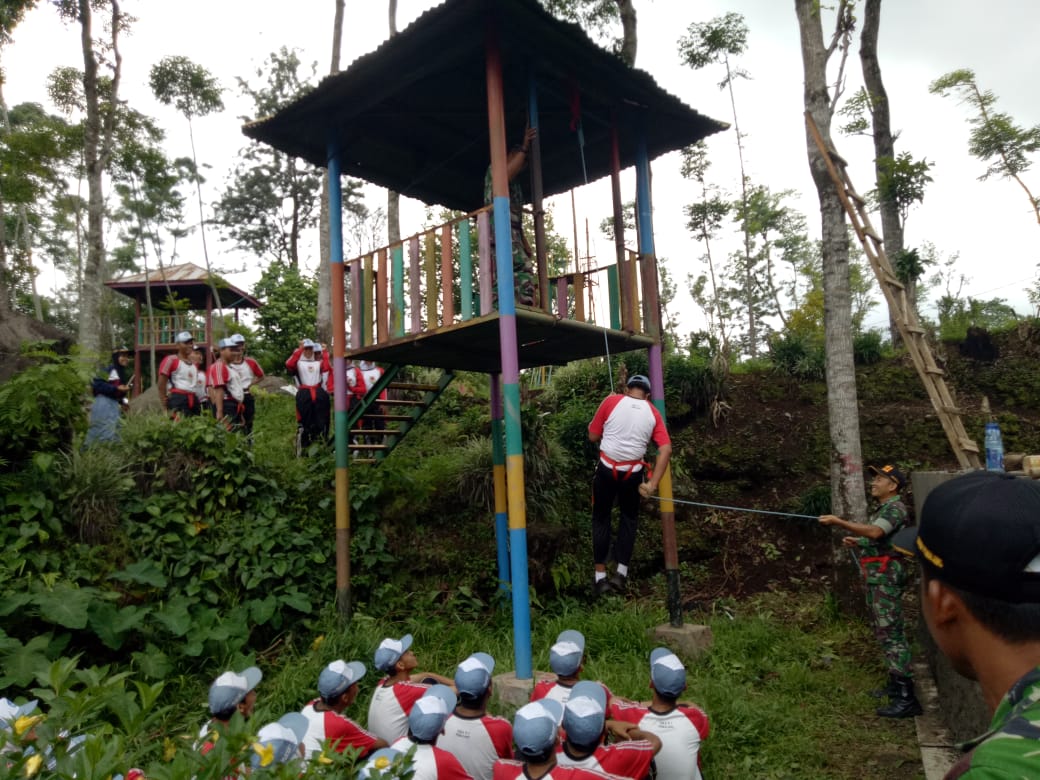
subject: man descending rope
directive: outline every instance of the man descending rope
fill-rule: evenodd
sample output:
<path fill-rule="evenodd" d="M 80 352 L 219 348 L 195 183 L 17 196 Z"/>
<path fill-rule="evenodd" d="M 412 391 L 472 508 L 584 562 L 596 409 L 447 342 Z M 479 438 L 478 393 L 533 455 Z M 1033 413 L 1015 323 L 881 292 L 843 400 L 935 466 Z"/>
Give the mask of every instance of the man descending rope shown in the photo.
<path fill-rule="evenodd" d="M 330 405 L 329 394 L 326 389 L 331 376 L 331 368 L 327 359 L 322 352 L 315 352 L 316 344 L 311 339 L 304 339 L 286 362 L 286 367 L 297 383 L 296 404 L 297 421 L 301 428 L 301 445 L 304 450 L 314 441 L 324 441 L 328 438 L 330 415 Z"/>
<path fill-rule="evenodd" d="M 627 583 L 628 569 L 635 543 L 640 496 L 649 497 L 654 494 L 669 462 L 672 448 L 663 418 L 650 401 L 651 386 L 648 377 L 635 375 L 628 380 L 625 394 L 612 394 L 601 403 L 589 427 L 589 440 L 600 444 L 599 460 L 593 482 L 593 507 L 592 518 L 594 566 L 595 570 L 594 593 L 601 596 L 611 591 L 623 592 Z M 611 545 L 612 527 L 611 516 L 615 501 L 619 508 L 620 520 L 613 553 L 618 566 L 615 575 L 607 580 L 606 564 Z M 652 439 L 658 449 L 656 468 L 649 474 L 649 464 L 644 460 L 648 444 Z"/>
<path fill-rule="evenodd" d="M 185 416 L 196 416 L 201 412 L 195 391 L 198 370 L 191 357 L 194 347 L 193 337 L 190 331 L 182 331 L 175 338 L 177 353 L 164 358 L 160 364 L 157 385 L 159 400 L 162 407 L 175 420 Z"/>

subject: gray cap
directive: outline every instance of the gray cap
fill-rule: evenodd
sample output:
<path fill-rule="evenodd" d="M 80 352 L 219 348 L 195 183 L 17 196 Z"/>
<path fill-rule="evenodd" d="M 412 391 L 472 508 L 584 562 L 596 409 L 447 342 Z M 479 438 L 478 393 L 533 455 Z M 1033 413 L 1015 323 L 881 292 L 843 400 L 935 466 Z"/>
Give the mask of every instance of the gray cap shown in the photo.
<path fill-rule="evenodd" d="M 322 670 L 319 676 L 317 687 L 319 694 L 326 699 L 334 699 L 341 695 L 362 678 L 366 672 L 364 664 L 356 661 L 348 662 L 337 660 L 331 663 Z"/>
<path fill-rule="evenodd" d="M 565 707 L 562 724 L 569 742 L 582 747 L 598 745 L 605 726 L 607 698 L 605 689 L 600 683 L 592 681 L 581 681 L 574 685 Z"/>
<path fill-rule="evenodd" d="M 209 707 L 212 714 L 223 712 L 236 706 L 262 681 L 262 673 L 255 665 L 240 672 L 228 671 L 220 675 L 212 684 L 209 690 Z"/>
<path fill-rule="evenodd" d="M 193 334 L 189 331 L 182 331 L 177 334 L 175 338 L 175 343 L 186 343 L 193 342 Z"/>
<path fill-rule="evenodd" d="M 270 760 L 265 764 L 265 757 L 258 751 L 254 752 L 252 759 L 252 767 L 269 766 L 273 764 L 284 764 L 301 757 L 299 746 L 302 742 L 307 732 L 309 725 L 308 719 L 300 713 L 294 712 L 282 716 L 277 722 L 267 724 L 258 731 L 257 741 L 263 748 L 271 748 L 272 752 Z"/>
<path fill-rule="evenodd" d="M 414 737 L 423 741 L 431 741 L 443 730 L 446 720 L 453 712 L 457 702 L 456 696 L 449 686 L 439 684 L 431 686 L 413 706 L 408 717 L 409 730 Z"/>
<path fill-rule="evenodd" d="M 677 697 L 686 689 L 686 673 L 685 668 L 680 659 L 670 650 L 664 647 L 660 647 L 653 650 L 650 655 L 651 677 L 655 690 L 668 697 Z"/>
<path fill-rule="evenodd" d="M 406 634 L 401 639 L 387 638 L 381 642 L 374 655 L 374 665 L 377 670 L 384 671 L 390 671 L 405 653 L 410 649 L 413 639 L 412 634 Z"/>
<path fill-rule="evenodd" d="M 484 694 L 490 685 L 495 663 L 494 659 L 488 654 L 479 652 L 473 654 L 458 665 L 454 677 L 455 687 L 460 694 L 465 694 L 476 697 Z"/>
<path fill-rule="evenodd" d="M 555 643 L 550 649 L 550 667 L 555 674 L 562 676 L 570 676 L 575 674 L 581 665 L 585 649 L 585 638 L 581 633 L 575 630 L 565 630 L 559 634 Z"/>
<path fill-rule="evenodd" d="M 546 697 L 523 706 L 515 713 L 513 727 L 513 738 L 519 754 L 525 757 L 537 756 L 545 752 L 555 743 L 563 716 L 563 705 L 557 701 Z"/>

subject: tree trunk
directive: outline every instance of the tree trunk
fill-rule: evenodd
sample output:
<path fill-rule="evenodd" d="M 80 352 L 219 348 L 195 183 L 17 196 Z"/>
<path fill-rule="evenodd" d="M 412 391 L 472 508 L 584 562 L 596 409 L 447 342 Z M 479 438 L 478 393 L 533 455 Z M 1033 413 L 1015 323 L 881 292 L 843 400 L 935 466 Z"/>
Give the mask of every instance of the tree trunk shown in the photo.
<path fill-rule="evenodd" d="M 102 294 L 105 275 L 104 208 L 103 176 L 111 155 L 116 110 L 109 110 L 102 116 L 98 79 L 98 62 L 93 47 L 91 9 L 91 0 L 79 0 L 79 19 L 81 27 L 81 45 L 84 61 L 83 83 L 86 118 L 84 125 L 84 160 L 88 186 L 88 211 L 87 252 L 83 270 L 80 310 L 79 341 L 82 352 L 87 355 L 98 355 L 102 352 L 103 318 Z M 118 101 L 118 90 L 121 72 L 121 57 L 118 47 L 118 34 L 122 23 L 118 0 L 109 0 L 112 11 L 111 37 L 112 77 L 110 91 L 107 100 L 114 107 Z"/>
<path fill-rule="evenodd" d="M 830 464 L 832 512 L 855 522 L 865 522 L 867 517 L 859 427 L 858 404 L 852 345 L 851 297 L 849 275 L 849 249 L 844 210 L 833 182 L 828 174 L 823 156 L 807 130 L 806 140 L 811 173 L 818 192 L 821 213 L 826 369 L 830 446 Z M 799 24 L 804 75 L 804 100 L 806 111 L 812 116 L 828 148 L 832 148 L 830 130 L 833 109 L 828 89 L 827 63 L 834 46 L 825 46 L 818 0 L 794 0 Z M 847 552 L 835 534 L 834 558 L 836 578 L 835 591 L 840 600 L 853 589 L 843 578 L 859 575 L 848 565 Z"/>
<path fill-rule="evenodd" d="M 622 25 L 623 33 L 622 45 L 620 55 L 622 60 L 630 67 L 635 67 L 637 51 L 637 21 L 635 8 L 632 0 L 616 0 Z"/>
<path fill-rule="evenodd" d="M 875 155 L 875 177 L 880 183 L 883 159 L 895 161 L 894 140 L 891 128 L 890 109 L 878 59 L 878 39 L 881 9 L 881 0 L 866 0 L 861 38 L 860 56 L 865 87 L 868 95 L 871 114 Z M 879 198 L 879 208 L 882 225 L 884 249 L 892 262 L 903 249 L 903 228 L 896 199 L 890 196 Z M 890 333 L 893 347 L 900 346 L 902 339 L 894 318 L 890 312 Z M 906 285 L 907 303 L 916 310 L 916 285 Z"/>
<path fill-rule="evenodd" d="M 332 338 L 332 313 L 330 261 L 331 249 L 329 230 L 328 173 L 327 168 L 322 177 L 319 210 L 319 266 L 317 274 L 318 290 L 316 313 L 316 333 L 319 342 L 326 344 L 331 348 Z M 340 69 L 343 23 L 345 11 L 345 0 L 334 0 L 335 6 L 330 74 L 338 73 Z"/>

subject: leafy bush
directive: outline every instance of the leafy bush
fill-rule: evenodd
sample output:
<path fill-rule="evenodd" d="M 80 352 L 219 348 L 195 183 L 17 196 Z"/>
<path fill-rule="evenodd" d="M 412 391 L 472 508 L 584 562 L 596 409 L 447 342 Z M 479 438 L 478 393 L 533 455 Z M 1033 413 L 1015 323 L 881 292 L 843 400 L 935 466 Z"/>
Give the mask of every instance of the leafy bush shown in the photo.
<path fill-rule="evenodd" d="M 853 346 L 854 361 L 856 365 L 872 365 L 878 363 L 883 356 L 882 337 L 878 331 L 867 331 L 858 334 L 854 337 Z"/>
<path fill-rule="evenodd" d="M 769 343 L 770 357 L 774 370 L 799 379 L 820 380 L 825 377 L 825 358 L 823 346 L 806 337 L 788 333 L 785 333 L 771 338 Z"/>

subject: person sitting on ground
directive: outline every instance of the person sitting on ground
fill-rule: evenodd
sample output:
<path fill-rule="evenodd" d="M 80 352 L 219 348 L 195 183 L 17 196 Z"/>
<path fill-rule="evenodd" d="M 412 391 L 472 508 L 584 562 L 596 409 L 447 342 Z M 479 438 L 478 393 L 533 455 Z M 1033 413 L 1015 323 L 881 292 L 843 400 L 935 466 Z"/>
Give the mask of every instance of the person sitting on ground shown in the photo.
<path fill-rule="evenodd" d="M 367 724 L 369 731 L 390 744 L 407 733 L 409 713 L 415 703 L 434 682 L 451 685 L 452 681 L 437 674 L 414 672 L 418 665 L 416 655 L 411 649 L 413 637 L 408 634 L 399 639 L 386 638 L 381 642 L 374 655 L 374 668 L 387 674 L 380 682 L 375 690 L 369 707 Z"/>
<path fill-rule="evenodd" d="M 128 369 L 131 353 L 128 348 L 124 347 L 113 351 L 110 365 L 103 370 L 104 378 L 99 377 L 92 380 L 91 387 L 94 396 L 89 419 L 89 426 L 84 443 L 86 447 L 98 442 L 109 442 L 118 441 L 119 437 L 118 429 L 121 421 L 123 412 L 128 404 L 127 395 L 131 389 L 132 377 Z"/>
<path fill-rule="evenodd" d="M 505 719 L 487 713 L 487 706 L 492 694 L 492 677 L 495 661 L 489 654 L 477 652 L 458 665 L 453 678 L 458 695 L 458 703 L 445 725 L 444 732 L 437 742 L 438 746 L 456 756 L 468 774 L 476 780 L 491 780 L 494 763 L 498 758 L 512 758 L 512 725 Z"/>
<path fill-rule="evenodd" d="M 556 674 L 555 680 L 551 679 L 541 680 L 536 683 L 531 694 L 530 701 L 536 701 L 547 697 L 565 705 L 584 668 L 586 643 L 583 635 L 575 630 L 564 630 L 559 634 L 555 643 L 550 649 L 549 660 L 551 670 Z M 610 690 L 600 683 L 596 683 L 602 686 L 609 702 L 611 698 Z"/>
<path fill-rule="evenodd" d="M 526 704 L 516 711 L 513 722 L 513 736 L 517 759 L 501 759 L 495 762 L 493 780 L 606 780 L 608 775 L 578 766 L 562 766 L 557 763 L 560 731 L 564 708 L 559 702 L 552 699 L 543 699 Z"/>
<path fill-rule="evenodd" d="M 211 719 L 200 728 L 198 736 L 201 743 L 198 750 L 204 755 L 211 750 L 222 732 L 237 712 L 247 721 L 254 711 L 257 696 L 256 689 L 263 677 L 262 672 L 254 665 L 239 672 L 227 671 L 218 676 L 209 689 L 208 700 Z"/>
<path fill-rule="evenodd" d="M 436 745 L 438 737 L 442 734 L 446 721 L 456 706 L 456 695 L 447 685 L 437 684 L 432 686 L 416 701 L 409 714 L 407 735 L 395 740 L 390 747 L 403 753 L 407 753 L 414 748 L 412 780 L 472 780 L 456 756 Z"/>
<path fill-rule="evenodd" d="M 306 718 L 302 714 L 293 712 L 283 715 L 278 721 L 267 724 L 260 729 L 253 747 L 254 754 L 251 759 L 253 769 L 285 764 L 302 763 L 304 752 L 304 737 L 308 726 Z M 302 764 L 298 769 L 303 770 Z"/>
<path fill-rule="evenodd" d="M 343 714 L 357 698 L 360 681 L 366 673 L 365 665 L 357 661 L 347 662 L 338 659 L 325 667 L 319 675 L 317 687 L 319 698 L 306 705 L 301 714 L 307 719 L 308 727 L 304 738 L 306 759 L 321 752 L 326 743 L 336 752 L 343 752 L 348 746 L 359 751 L 362 758 L 373 751 L 387 746 L 386 742 L 363 728 Z"/>
<path fill-rule="evenodd" d="M 157 387 L 160 406 L 175 420 L 188 416 L 196 416 L 201 412 L 195 392 L 198 370 L 191 357 L 194 347 L 193 334 L 187 330 L 176 334 L 175 341 L 177 352 L 173 355 L 168 355 L 161 361 L 158 371 Z"/>
<path fill-rule="evenodd" d="M 893 544 L 914 551 L 921 566 L 921 613 L 936 644 L 959 674 L 977 681 L 992 718 L 988 731 L 961 746 L 967 752 L 947 773 L 944 780 L 1040 777 L 1040 483 L 1001 473 L 977 471 L 944 482 L 933 489 L 925 500 L 918 527 L 904 530 Z"/>
<path fill-rule="evenodd" d="M 654 758 L 663 745 L 657 735 L 640 730 L 636 724 L 607 719 L 607 700 L 604 689 L 598 682 L 582 681 L 575 685 L 565 706 L 562 724 L 566 737 L 558 752 L 557 760 L 561 766 L 577 766 L 632 780 L 643 780 L 653 775 Z M 603 743 L 608 731 L 621 741 L 608 745 Z"/>
<path fill-rule="evenodd" d="M 692 705 L 678 703 L 678 698 L 686 688 L 686 670 L 679 658 L 667 648 L 659 647 L 652 651 L 650 658 L 650 685 L 653 695 L 651 703 L 645 704 L 614 701 L 613 715 L 614 719 L 634 724 L 643 732 L 658 735 L 662 745 L 655 759 L 658 780 L 702 780 L 700 769 L 700 749 L 710 730 L 708 717 L 701 709 Z"/>

